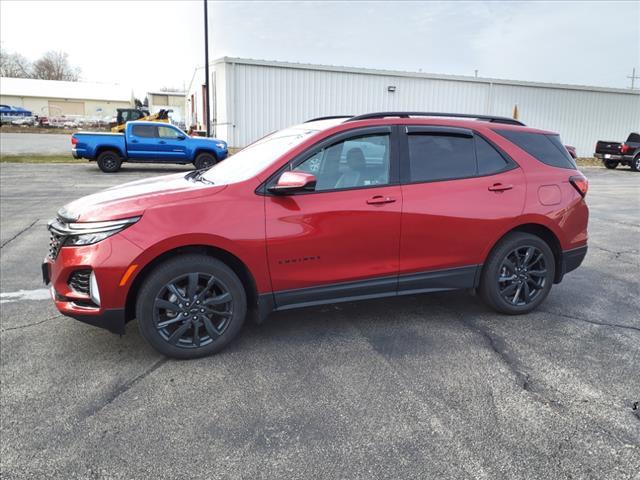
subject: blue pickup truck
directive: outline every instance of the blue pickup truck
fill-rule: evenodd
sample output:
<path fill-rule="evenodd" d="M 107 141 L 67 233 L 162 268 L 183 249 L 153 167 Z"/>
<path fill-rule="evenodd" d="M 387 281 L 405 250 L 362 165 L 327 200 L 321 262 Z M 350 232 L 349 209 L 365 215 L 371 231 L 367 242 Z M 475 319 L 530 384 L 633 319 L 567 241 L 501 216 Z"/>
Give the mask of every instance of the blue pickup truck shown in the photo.
<path fill-rule="evenodd" d="M 72 156 L 77 159 L 83 158 L 96 161 L 100 169 L 106 173 L 118 172 L 123 162 L 188 164 L 192 162 L 197 169 L 206 168 L 226 158 L 228 154 L 227 144 L 223 141 L 211 138 L 191 137 L 175 126 L 166 123 L 137 121 L 127 122 L 124 133 L 89 133 L 79 132 L 72 134 Z"/>

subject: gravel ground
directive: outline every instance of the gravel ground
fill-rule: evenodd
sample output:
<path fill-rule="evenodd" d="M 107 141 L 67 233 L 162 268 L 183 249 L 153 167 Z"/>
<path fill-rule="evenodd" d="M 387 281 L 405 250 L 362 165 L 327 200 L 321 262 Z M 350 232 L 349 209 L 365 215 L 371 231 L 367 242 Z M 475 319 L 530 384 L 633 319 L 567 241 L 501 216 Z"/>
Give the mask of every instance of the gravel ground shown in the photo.
<path fill-rule="evenodd" d="M 28 133 L 12 133 L 0 132 L 0 155 L 12 155 L 33 154 L 44 155 L 67 154 L 71 157 L 71 143 L 69 134 L 50 134 Z"/>
<path fill-rule="evenodd" d="M 44 478 L 77 479 L 102 478 L 205 479 L 224 478 L 389 478 L 638 479 L 640 470 L 640 280 L 639 276 L 640 220 L 640 176 L 627 170 L 584 169 L 592 184 L 587 198 L 591 207 L 590 250 L 583 266 L 556 285 L 538 312 L 510 318 L 490 312 L 478 299 L 464 292 L 424 295 L 276 313 L 263 326 L 247 325 L 237 342 L 217 356 L 194 361 L 175 361 L 162 358 L 143 342 L 133 321 L 122 338 L 58 315 L 50 300 L 38 298 L 41 285 L 39 266 L 47 247 L 46 222 L 65 201 L 120 182 L 185 168 L 154 168 L 127 165 L 116 175 L 102 175 L 94 164 L 54 165 L 0 165 L 1 194 L 1 385 L 0 475 L 3 479 Z"/>

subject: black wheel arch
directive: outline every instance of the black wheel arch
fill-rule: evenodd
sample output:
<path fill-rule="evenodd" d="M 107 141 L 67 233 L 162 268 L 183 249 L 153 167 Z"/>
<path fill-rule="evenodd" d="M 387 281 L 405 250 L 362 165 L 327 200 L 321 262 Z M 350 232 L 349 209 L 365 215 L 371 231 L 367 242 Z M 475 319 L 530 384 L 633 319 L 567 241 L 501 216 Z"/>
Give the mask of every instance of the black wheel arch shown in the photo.
<path fill-rule="evenodd" d="M 96 149 L 95 156 L 96 161 L 97 159 L 102 153 L 107 152 L 112 152 L 117 154 L 120 158 L 124 160 L 124 156 L 122 152 L 117 147 L 109 146 L 101 146 Z"/>
<path fill-rule="evenodd" d="M 554 283 L 559 283 L 562 279 L 562 259 L 563 251 L 559 240 L 555 233 L 545 226 L 541 224 L 533 223 L 526 223 L 513 228 L 500 237 L 494 244 L 490 250 L 486 258 L 488 258 L 495 249 L 506 236 L 514 232 L 522 232 L 537 236 L 547 244 L 551 250 L 554 256 L 555 272 Z M 478 272 L 477 281 L 481 278 L 482 271 Z"/>
<path fill-rule="evenodd" d="M 127 294 L 125 306 L 125 321 L 128 322 L 135 318 L 135 309 L 137 297 L 141 287 L 145 280 L 155 267 L 168 260 L 177 256 L 185 254 L 199 254 L 209 256 L 222 262 L 232 269 L 234 273 L 238 276 L 245 290 L 248 309 L 255 307 L 258 302 L 258 293 L 255 280 L 249 269 L 239 258 L 227 251 L 210 245 L 189 245 L 175 248 L 162 253 L 155 258 L 146 265 L 135 278 Z"/>

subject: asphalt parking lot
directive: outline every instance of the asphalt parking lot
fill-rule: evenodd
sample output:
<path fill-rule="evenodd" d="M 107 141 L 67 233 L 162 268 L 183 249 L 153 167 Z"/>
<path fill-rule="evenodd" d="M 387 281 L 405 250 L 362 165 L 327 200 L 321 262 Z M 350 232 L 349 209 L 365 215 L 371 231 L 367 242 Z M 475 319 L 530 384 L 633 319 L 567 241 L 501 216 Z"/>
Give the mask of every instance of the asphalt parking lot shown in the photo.
<path fill-rule="evenodd" d="M 583 266 L 557 285 L 539 311 L 520 317 L 497 316 L 467 292 L 425 295 L 277 313 L 263 326 L 247 325 L 239 339 L 219 355 L 195 361 L 166 360 L 145 344 L 132 321 L 123 338 L 60 316 L 42 290 L 40 264 L 47 248 L 46 222 L 61 205 L 84 194 L 118 183 L 186 168 L 125 167 L 116 175 L 103 175 L 94 164 L 48 165 L 0 165 L 1 193 L 1 438 L 1 478 L 152 478 L 157 479 L 208 478 L 448 478 L 639 479 L 640 463 L 640 176 L 625 169 L 584 168 L 590 180 L 590 250 Z"/>
<path fill-rule="evenodd" d="M 5 155 L 16 155 L 33 154 L 44 155 L 69 154 L 70 148 L 70 136 L 67 134 L 62 134 L 50 133 L 46 134 L 38 133 L 14 133 L 0 132 L 0 154 Z"/>

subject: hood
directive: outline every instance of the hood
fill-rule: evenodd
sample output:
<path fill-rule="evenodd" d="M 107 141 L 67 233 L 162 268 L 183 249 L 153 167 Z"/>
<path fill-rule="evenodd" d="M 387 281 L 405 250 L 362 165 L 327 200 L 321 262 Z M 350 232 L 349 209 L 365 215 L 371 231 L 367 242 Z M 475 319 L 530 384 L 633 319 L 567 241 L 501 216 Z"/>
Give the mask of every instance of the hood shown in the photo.
<path fill-rule="evenodd" d="M 183 201 L 215 194 L 223 190 L 227 185 L 213 185 L 184 178 L 186 173 L 179 173 L 131 182 L 104 190 L 78 199 L 66 205 L 59 210 L 58 216 L 64 220 L 85 222 L 115 220 L 140 215 L 147 209 L 159 205 L 179 201 Z"/>

